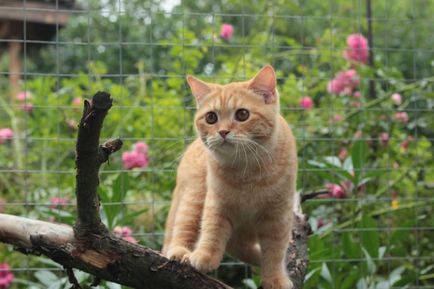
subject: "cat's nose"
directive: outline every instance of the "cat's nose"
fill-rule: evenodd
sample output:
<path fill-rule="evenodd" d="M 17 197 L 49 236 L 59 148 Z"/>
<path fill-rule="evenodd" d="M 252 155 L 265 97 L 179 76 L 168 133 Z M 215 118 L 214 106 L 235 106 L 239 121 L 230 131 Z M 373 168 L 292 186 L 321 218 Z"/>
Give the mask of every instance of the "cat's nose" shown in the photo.
<path fill-rule="evenodd" d="M 229 130 L 220 130 L 219 133 L 224 140 L 226 137 L 230 132 Z"/>

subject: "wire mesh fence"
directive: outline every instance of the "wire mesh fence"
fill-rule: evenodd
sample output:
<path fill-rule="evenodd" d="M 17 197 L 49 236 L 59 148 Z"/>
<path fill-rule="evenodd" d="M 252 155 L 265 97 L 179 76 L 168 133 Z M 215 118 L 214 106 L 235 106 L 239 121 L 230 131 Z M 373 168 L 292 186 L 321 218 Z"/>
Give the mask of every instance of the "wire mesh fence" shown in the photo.
<path fill-rule="evenodd" d="M 119 136 L 125 141 L 123 153 L 113 156 L 101 172 L 100 194 L 104 221 L 116 234 L 155 249 L 161 249 L 164 223 L 175 182 L 176 167 L 183 150 L 195 137 L 193 122 L 195 103 L 184 80 L 187 74 L 193 74 L 207 81 L 221 83 L 250 79 L 266 62 L 272 64 L 277 71 L 282 113 L 295 133 L 298 147 L 299 165 L 298 190 L 305 192 L 325 187 L 331 191 L 326 197 L 308 201 L 303 205 L 314 232 L 309 241 L 310 263 L 305 288 L 434 288 L 433 148 L 433 70 L 434 56 L 431 12 L 434 8 L 432 1 L 417 0 L 241 1 L 123 1 L 119 0 L 67 1 L 0 1 L 0 212 L 71 224 L 74 220 L 74 150 L 76 131 L 84 100 L 100 89 L 111 93 L 115 103 L 103 128 L 103 139 Z M 67 288 L 67 279 L 59 266 L 42 258 L 21 255 L 6 245 L 0 245 L 0 263 L 10 265 L 0 272 L 0 282 L 9 270 L 15 277 L 9 288 Z M 257 268 L 251 268 L 227 256 L 219 269 L 213 274 L 236 288 L 255 288 L 259 285 Z M 89 277 L 78 272 L 79 280 L 85 282 Z M 115 288 L 114 284 L 102 284 L 101 288 Z"/>

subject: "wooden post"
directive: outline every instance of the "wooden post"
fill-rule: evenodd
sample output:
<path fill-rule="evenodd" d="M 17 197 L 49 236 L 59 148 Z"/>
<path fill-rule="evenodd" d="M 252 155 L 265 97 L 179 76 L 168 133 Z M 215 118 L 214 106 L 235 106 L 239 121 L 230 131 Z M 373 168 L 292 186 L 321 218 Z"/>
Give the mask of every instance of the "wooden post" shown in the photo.
<path fill-rule="evenodd" d="M 11 41 L 8 43 L 9 65 L 9 76 L 10 86 L 11 100 L 12 102 L 15 97 L 15 96 L 19 91 L 19 83 L 21 76 L 21 61 L 20 57 L 21 47 L 21 43 L 17 41 Z"/>

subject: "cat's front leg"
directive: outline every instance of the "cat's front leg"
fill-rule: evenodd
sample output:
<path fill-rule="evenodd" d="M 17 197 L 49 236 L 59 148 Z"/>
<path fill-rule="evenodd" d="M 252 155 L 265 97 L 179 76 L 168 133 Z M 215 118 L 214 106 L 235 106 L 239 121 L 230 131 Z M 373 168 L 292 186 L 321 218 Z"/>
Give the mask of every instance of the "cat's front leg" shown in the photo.
<path fill-rule="evenodd" d="M 263 286 L 264 289 L 292 289 L 293 285 L 286 271 L 285 260 L 286 251 L 289 244 L 292 225 L 292 215 L 285 218 L 273 216 L 266 216 L 260 223 L 258 227 L 258 236 L 262 254 L 261 259 L 261 271 Z"/>
<path fill-rule="evenodd" d="M 206 197 L 201 226 L 201 234 L 196 248 L 189 257 L 190 264 L 198 270 L 202 272 L 208 272 L 217 268 L 221 261 L 228 241 L 232 232 L 232 224 L 228 216 L 224 212 L 222 205 L 216 197 L 213 192 L 208 192 Z"/>
<path fill-rule="evenodd" d="M 175 218 L 172 230 L 172 235 L 168 244 L 165 244 L 165 253 L 166 257 L 183 262 L 187 261 L 192 249 L 197 241 L 199 236 L 200 225 L 205 196 L 204 189 L 198 186 L 198 187 L 189 186 L 182 189 L 181 193 L 182 197 L 176 209 L 176 218 Z"/>

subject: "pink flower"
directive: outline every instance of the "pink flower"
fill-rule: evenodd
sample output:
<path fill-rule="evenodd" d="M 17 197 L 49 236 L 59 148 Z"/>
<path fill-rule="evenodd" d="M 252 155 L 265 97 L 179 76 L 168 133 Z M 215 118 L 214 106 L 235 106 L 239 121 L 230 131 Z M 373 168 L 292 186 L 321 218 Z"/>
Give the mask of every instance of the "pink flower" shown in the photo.
<path fill-rule="evenodd" d="M 299 103 L 300 107 L 301 107 L 306 110 L 312 109 L 314 105 L 314 103 L 311 97 L 307 96 L 304 96 L 300 101 Z"/>
<path fill-rule="evenodd" d="M 409 117 L 407 113 L 405 112 L 396 112 L 394 115 L 395 122 L 396 121 L 402 123 L 407 123 L 409 119 Z"/>
<path fill-rule="evenodd" d="M 124 152 L 122 155 L 122 159 L 124 168 L 127 169 L 139 168 L 143 168 L 147 167 L 149 163 L 148 152 L 148 145 L 145 143 L 141 142 L 137 142 L 134 146 L 134 150 L 129 152 Z"/>
<path fill-rule="evenodd" d="M 360 91 L 356 91 L 353 93 L 353 97 L 356 98 L 361 98 L 361 96 L 362 96 Z"/>
<path fill-rule="evenodd" d="M 366 38 L 362 35 L 360 34 L 352 34 L 347 37 L 347 48 L 345 52 L 344 53 L 344 58 L 345 58 L 350 61 L 354 61 L 364 63 L 366 63 L 368 58 L 368 42 Z"/>
<path fill-rule="evenodd" d="M 72 101 L 72 105 L 75 106 L 81 106 L 83 102 L 82 98 L 80 97 L 74 97 Z"/>
<path fill-rule="evenodd" d="M 121 227 L 120 226 L 116 226 L 113 230 L 113 234 L 116 236 L 125 240 L 132 243 L 138 243 L 138 242 L 132 235 L 132 231 L 129 227 L 125 226 Z"/>
<path fill-rule="evenodd" d="M 392 94 L 391 98 L 395 105 L 400 105 L 402 102 L 402 97 L 399 93 L 396 93 Z"/>
<path fill-rule="evenodd" d="M 337 74 L 334 79 L 329 82 L 327 86 L 327 90 L 329 93 L 343 95 L 351 95 L 353 91 L 353 90 L 359 83 L 360 82 L 358 76 L 357 71 L 353 69 L 349 69 L 351 70 L 342 71 Z"/>
<path fill-rule="evenodd" d="M 69 203 L 69 198 L 63 197 L 54 197 L 50 198 L 50 208 L 54 209 L 55 208 L 62 208 L 66 207 Z"/>
<path fill-rule="evenodd" d="M 390 138 L 388 133 L 386 132 L 382 132 L 381 134 L 380 132 L 379 139 L 382 145 L 387 145 L 389 141 L 389 137 Z"/>
<path fill-rule="evenodd" d="M 221 25 L 220 32 L 220 37 L 223 39 L 228 40 L 232 37 L 234 32 L 234 28 L 233 25 L 225 23 Z"/>
<path fill-rule="evenodd" d="M 14 279 L 14 275 L 13 274 L 10 270 L 10 266 L 6 263 L 2 263 L 1 265 L 0 263 L 0 289 L 5 289 L 9 288 L 12 283 Z"/>
<path fill-rule="evenodd" d="M 7 140 L 9 140 L 13 138 L 13 133 L 12 129 L 8 128 L 4 128 L 0 129 L 0 144 L 4 143 Z"/>
<path fill-rule="evenodd" d="M 131 151 L 133 152 L 124 152 L 122 155 L 122 159 L 124 168 L 127 169 L 140 168 L 144 168 L 148 166 L 148 161 L 147 157 L 143 154 L 139 152 L 135 151 Z"/>
<path fill-rule="evenodd" d="M 17 92 L 16 99 L 20 101 L 25 101 L 32 98 L 32 96 L 31 92 L 27 91 L 22 91 L 18 93 Z"/>
<path fill-rule="evenodd" d="M 147 155 L 148 153 L 148 145 L 146 143 L 142 142 L 138 142 L 134 144 L 134 151 L 145 154 Z"/>
<path fill-rule="evenodd" d="M 25 112 L 29 113 L 33 111 L 33 104 L 29 103 L 25 103 L 21 105 L 21 110 L 23 110 Z"/>
<path fill-rule="evenodd" d="M 327 188 L 329 192 L 329 196 L 333 198 L 344 198 L 346 197 L 346 193 L 343 187 L 339 185 L 335 184 L 327 184 L 326 187 Z"/>

